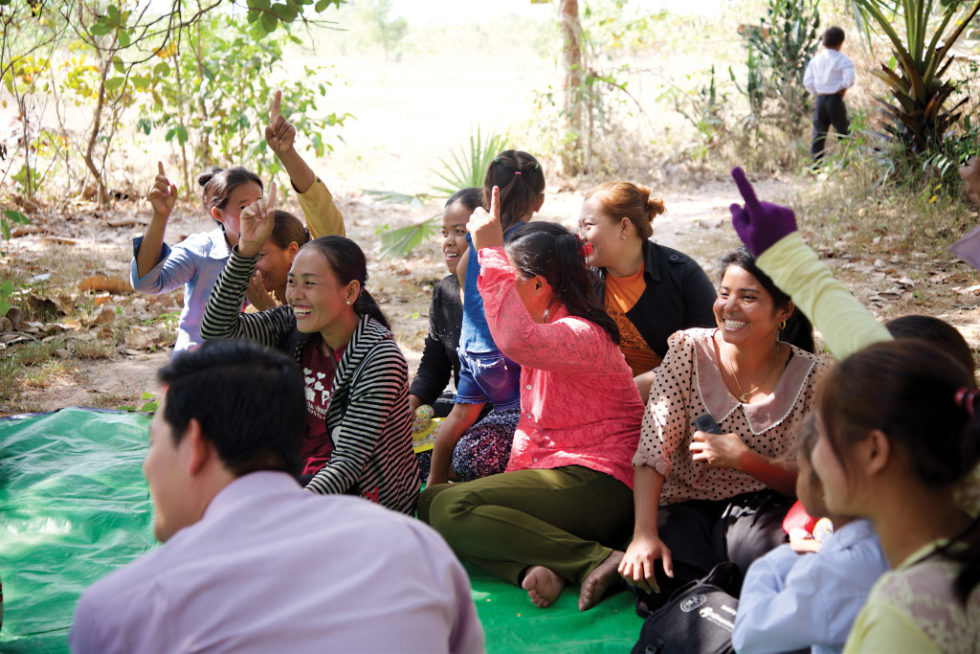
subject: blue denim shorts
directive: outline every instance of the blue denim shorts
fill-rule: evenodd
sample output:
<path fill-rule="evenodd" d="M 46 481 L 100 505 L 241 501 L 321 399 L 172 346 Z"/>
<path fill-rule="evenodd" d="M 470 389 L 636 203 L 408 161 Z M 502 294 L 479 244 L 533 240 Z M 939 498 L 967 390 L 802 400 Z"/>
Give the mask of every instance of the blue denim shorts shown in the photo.
<path fill-rule="evenodd" d="M 460 376 L 454 402 L 460 404 L 474 404 L 491 403 L 496 410 L 520 407 L 520 366 L 500 352 L 488 353 L 467 353 L 461 347 L 458 351 L 460 366 Z"/>

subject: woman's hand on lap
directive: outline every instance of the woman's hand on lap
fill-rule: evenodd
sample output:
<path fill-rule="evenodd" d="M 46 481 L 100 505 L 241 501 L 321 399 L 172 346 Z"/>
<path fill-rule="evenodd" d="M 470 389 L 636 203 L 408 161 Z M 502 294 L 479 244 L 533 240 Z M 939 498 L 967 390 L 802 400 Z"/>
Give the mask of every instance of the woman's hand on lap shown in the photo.
<path fill-rule="evenodd" d="M 711 467 L 718 468 L 729 468 L 738 469 L 738 461 L 749 449 L 736 433 L 717 434 L 700 431 L 695 431 L 692 437 L 692 441 L 689 447 L 694 461 L 702 462 Z"/>
<path fill-rule="evenodd" d="M 277 190 L 275 182 L 271 182 L 269 188 L 269 194 L 267 198 L 261 198 L 241 211 L 240 218 L 240 230 L 239 241 L 237 246 L 239 254 L 246 257 L 253 257 L 257 256 L 273 231 L 275 223 L 275 211 Z"/>
<path fill-rule="evenodd" d="M 673 577 L 672 559 L 670 550 L 658 536 L 635 535 L 626 551 L 618 567 L 618 572 L 627 581 L 646 593 L 659 593 L 660 589 L 655 579 L 655 565 L 657 560 L 661 560 L 666 577 Z"/>
<path fill-rule="evenodd" d="M 467 229 L 473 238 L 474 247 L 478 250 L 490 247 L 501 247 L 505 244 L 500 219 L 500 207 L 499 188 L 495 186 L 492 190 L 490 208 L 489 212 L 480 206 L 473 212 L 467 225 Z"/>
<path fill-rule="evenodd" d="M 175 185 L 171 184 L 166 175 L 164 169 L 162 162 L 158 162 L 158 173 L 155 178 L 153 186 L 147 196 L 153 210 L 154 214 L 162 218 L 167 219 L 176 203 L 177 195 L 177 189 Z"/>

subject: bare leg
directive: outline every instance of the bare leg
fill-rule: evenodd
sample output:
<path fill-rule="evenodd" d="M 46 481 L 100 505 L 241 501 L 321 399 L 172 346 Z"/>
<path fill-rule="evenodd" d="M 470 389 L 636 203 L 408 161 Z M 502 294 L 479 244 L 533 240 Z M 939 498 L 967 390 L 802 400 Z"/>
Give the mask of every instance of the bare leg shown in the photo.
<path fill-rule="evenodd" d="M 565 580 L 548 568 L 539 565 L 530 567 L 527 571 L 521 584 L 522 588 L 528 591 L 528 595 L 532 602 L 540 608 L 546 608 L 555 602 L 565 584 Z"/>
<path fill-rule="evenodd" d="M 578 607 L 581 612 L 587 610 L 598 604 L 611 584 L 619 577 L 617 569 L 624 555 L 622 551 L 613 551 L 608 557 L 587 575 L 581 586 Z"/>

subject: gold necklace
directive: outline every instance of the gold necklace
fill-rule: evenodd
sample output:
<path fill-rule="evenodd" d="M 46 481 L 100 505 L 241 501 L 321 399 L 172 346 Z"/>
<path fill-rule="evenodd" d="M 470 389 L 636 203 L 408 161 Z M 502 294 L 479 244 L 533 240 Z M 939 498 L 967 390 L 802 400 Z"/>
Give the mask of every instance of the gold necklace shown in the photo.
<path fill-rule="evenodd" d="M 771 376 L 775 369 L 778 360 L 779 342 L 777 341 L 775 345 L 773 360 L 770 368 L 767 374 L 761 383 L 747 392 L 743 390 L 736 373 L 730 357 L 726 357 L 728 360 L 729 369 L 737 386 L 739 393 L 737 397 L 740 403 L 745 404 L 749 403 L 748 398 L 762 387 Z"/>

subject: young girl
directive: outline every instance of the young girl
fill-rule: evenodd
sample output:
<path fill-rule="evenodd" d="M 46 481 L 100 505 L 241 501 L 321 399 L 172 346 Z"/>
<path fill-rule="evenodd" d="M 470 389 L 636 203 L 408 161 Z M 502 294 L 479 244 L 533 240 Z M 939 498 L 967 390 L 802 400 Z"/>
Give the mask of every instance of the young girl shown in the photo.
<path fill-rule="evenodd" d="M 488 327 L 477 283 L 481 268 L 472 240 L 468 235 L 469 247 L 460 259 L 457 272 L 463 293 L 463 318 L 459 343 L 460 377 L 453 408 L 437 432 L 427 484 L 443 483 L 449 479 L 451 466 L 457 479 L 468 480 L 500 472 L 506 467 L 514 431 L 520 413 L 519 366 L 498 349 Z M 544 173 L 535 158 L 524 151 L 507 150 L 499 154 L 489 166 L 485 178 L 485 202 L 494 186 L 499 188 L 501 225 L 505 240 L 539 210 L 544 200 Z M 494 410 L 474 426 L 486 403 L 492 404 Z"/>
<path fill-rule="evenodd" d="M 662 201 L 650 198 L 650 189 L 627 182 L 603 183 L 586 194 L 579 221 L 580 236 L 593 247 L 587 259 L 596 277 L 596 286 L 600 300 L 617 323 L 622 337 L 621 348 L 635 375 L 642 399 L 647 400 L 655 372 L 667 350 L 667 338 L 676 331 L 692 327 L 709 327 L 714 325 L 713 304 L 716 294 L 714 286 L 699 265 L 687 255 L 651 241 L 653 219 L 665 210 Z"/>
<path fill-rule="evenodd" d="M 874 526 L 893 571 L 885 574 L 873 589 L 848 638 L 844 651 L 975 652 L 980 635 L 980 524 L 956 506 L 952 495 L 956 484 L 968 474 L 980 457 L 980 425 L 976 418 L 978 399 L 970 374 L 951 357 L 923 341 L 908 339 L 874 344 L 838 363 L 823 382 L 818 407 L 818 427 L 820 436 L 813 453 L 813 465 L 825 489 L 827 508 L 836 513 L 867 517 Z"/>
<path fill-rule="evenodd" d="M 175 353 L 201 345 L 200 322 L 211 288 L 228 259 L 232 247 L 238 242 L 240 212 L 263 195 L 262 181 L 254 174 L 244 168 L 216 169 L 199 177 L 204 208 L 219 226 L 210 232 L 192 235 L 171 248 L 164 243 L 165 228 L 177 198 L 177 188 L 167 179 L 162 162 L 158 164 L 158 173 L 148 197 L 154 213 L 143 236 L 134 239 L 134 256 L 131 263 L 130 280 L 134 290 L 154 295 L 171 291 L 184 285 L 184 302 L 178 325 Z M 327 188 L 315 175 L 294 147 L 296 129 L 279 114 L 281 93 L 277 91 L 272 104 L 270 123 L 265 132 L 266 141 L 290 176 L 311 233 L 315 236 L 344 233 L 343 219 Z"/>
<path fill-rule="evenodd" d="M 260 311 L 273 308 L 285 303 L 285 294 L 288 272 L 300 247 L 310 240 L 309 234 L 301 222 L 290 213 L 276 209 L 274 226 L 271 236 L 259 253 L 255 271 L 246 295 L 249 305 Z"/>
<path fill-rule="evenodd" d="M 202 333 L 205 338 L 251 338 L 292 355 L 303 369 L 307 396 L 307 429 L 301 452 L 305 465 L 302 478 L 309 490 L 319 493 L 342 493 L 359 495 L 394 510 L 412 514 L 420 485 L 411 439 L 411 419 L 407 397 L 407 364 L 390 331 L 387 321 L 365 287 L 367 276 L 364 254 L 353 241 L 335 235 L 312 240 L 300 249 L 290 269 L 285 297 L 287 305 L 252 314 L 238 312 L 259 254 L 273 228 L 274 214 L 262 200 L 243 211 L 241 238 L 213 290 L 204 315 Z M 275 191 L 270 189 L 270 205 L 274 203 Z"/>
<path fill-rule="evenodd" d="M 801 427 L 797 447 L 797 463 L 799 470 L 796 485 L 797 496 L 808 514 L 814 517 L 830 517 L 833 532 L 821 541 L 814 539 L 779 546 L 754 562 L 749 569 L 741 590 L 731 643 L 739 654 L 766 654 L 809 649 L 814 654 L 830 654 L 841 651 L 853 623 L 875 582 L 890 568 L 872 526 L 867 520 L 833 514 L 827 509 L 822 486 L 812 467 L 812 451 L 818 436 L 815 421 L 815 414 L 811 412 Z"/>
<path fill-rule="evenodd" d="M 440 531 L 457 554 L 522 587 L 538 607 L 551 606 L 566 583 L 581 586 L 579 610 L 595 606 L 607 588 L 612 547 L 628 535 L 632 511 L 630 458 L 636 443 L 643 407 L 630 371 L 618 347 L 618 329 L 596 300 L 582 254 L 582 243 L 564 227 L 551 223 L 532 223 L 519 229 L 504 250 L 495 190 L 490 215 L 477 211 L 468 226 L 483 268 L 478 282 L 490 329 L 502 352 L 522 365 L 520 380 L 521 413 L 506 472 L 473 481 L 427 487 L 420 498 L 419 516 Z"/>

